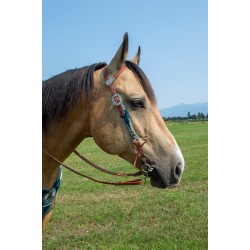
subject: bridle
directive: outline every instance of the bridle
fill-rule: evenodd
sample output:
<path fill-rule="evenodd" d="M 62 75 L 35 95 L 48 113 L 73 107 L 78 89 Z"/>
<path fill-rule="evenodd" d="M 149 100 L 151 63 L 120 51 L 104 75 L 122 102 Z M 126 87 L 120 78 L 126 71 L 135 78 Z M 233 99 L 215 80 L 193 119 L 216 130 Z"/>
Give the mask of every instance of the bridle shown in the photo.
<path fill-rule="evenodd" d="M 144 142 L 140 144 L 138 135 L 136 133 L 134 129 L 130 119 L 129 114 L 124 105 L 123 102 L 121 95 L 117 93 L 113 85 L 114 82 L 119 76 L 126 68 L 126 67 L 125 63 L 113 76 L 108 77 L 108 69 L 107 65 L 104 69 L 104 73 L 105 83 L 109 88 L 112 94 L 112 101 L 114 105 L 114 106 L 118 107 L 119 111 L 120 111 L 121 117 L 126 125 L 127 128 L 130 134 L 132 140 L 136 147 L 138 152 L 137 153 L 134 162 L 134 166 L 135 168 L 137 161 L 139 155 L 143 163 L 141 169 L 141 173 L 145 175 L 146 176 L 148 176 L 148 173 L 153 171 L 153 169 L 146 161 L 146 156 L 143 151 L 142 149 L 143 145 L 147 142 Z"/>
<path fill-rule="evenodd" d="M 146 179 L 149 175 L 149 173 L 153 171 L 153 167 L 148 164 L 146 160 L 146 156 L 142 149 L 143 145 L 147 142 L 144 141 L 141 145 L 139 141 L 139 138 L 134 129 L 130 119 L 129 114 L 124 105 L 121 95 L 117 93 L 113 85 L 114 82 L 121 74 L 126 68 L 125 64 L 113 75 L 109 76 L 108 71 L 108 67 L 106 66 L 103 71 L 104 73 L 105 84 L 109 87 L 112 95 L 112 101 L 114 105 L 119 109 L 121 117 L 123 120 L 128 130 L 132 140 L 135 145 L 137 149 L 137 153 L 134 160 L 133 166 L 136 167 L 137 161 L 140 156 L 142 163 L 139 171 L 135 173 L 128 173 L 128 174 L 113 172 L 105 169 L 93 163 L 80 154 L 77 150 L 74 150 L 74 153 L 81 159 L 93 167 L 101 171 L 112 175 L 121 176 L 137 176 L 144 175 L 144 179 L 138 179 L 120 182 L 112 182 L 97 180 L 93 178 L 79 172 L 66 165 L 42 148 L 42 151 L 55 161 L 69 170 L 81 176 L 96 182 L 105 184 L 114 185 L 140 185 L 144 183 Z"/>

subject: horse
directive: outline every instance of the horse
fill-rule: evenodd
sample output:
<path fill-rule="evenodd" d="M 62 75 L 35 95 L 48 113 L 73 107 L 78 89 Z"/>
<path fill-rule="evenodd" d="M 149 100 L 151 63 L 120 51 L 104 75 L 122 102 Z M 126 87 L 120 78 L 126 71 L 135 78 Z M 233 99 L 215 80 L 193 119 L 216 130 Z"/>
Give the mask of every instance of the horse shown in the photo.
<path fill-rule="evenodd" d="M 108 154 L 117 155 L 141 170 L 133 176 L 144 175 L 150 178 L 151 187 L 160 188 L 172 188 L 179 185 L 184 168 L 184 159 L 180 149 L 175 139 L 168 129 L 158 110 L 156 99 L 153 89 L 146 75 L 139 66 L 141 52 L 140 45 L 136 55 L 130 60 L 126 60 L 128 52 L 128 33 L 125 33 L 121 44 L 110 63 L 97 63 L 80 68 L 70 70 L 43 81 L 42 102 L 42 147 L 43 151 L 42 160 L 43 215 L 43 232 L 52 214 L 62 175 L 62 166 L 68 167 L 63 163 L 72 152 L 79 153 L 74 150 L 85 138 L 92 137 L 97 145 Z M 126 184 L 133 185 L 142 184 L 137 180 L 132 181 L 112 183 L 118 185 Z"/>

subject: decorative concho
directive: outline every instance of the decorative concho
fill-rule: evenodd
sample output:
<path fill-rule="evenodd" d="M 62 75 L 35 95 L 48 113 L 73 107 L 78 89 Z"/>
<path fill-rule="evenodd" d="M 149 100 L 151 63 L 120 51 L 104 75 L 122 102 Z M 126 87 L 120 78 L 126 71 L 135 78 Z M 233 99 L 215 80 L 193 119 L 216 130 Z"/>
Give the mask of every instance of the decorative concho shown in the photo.
<path fill-rule="evenodd" d="M 112 101 L 114 105 L 114 106 L 118 106 L 122 104 L 122 99 L 121 95 L 120 95 L 117 93 L 112 96 Z M 119 99 L 118 103 L 117 101 L 116 103 L 115 97 L 118 97 Z"/>
<path fill-rule="evenodd" d="M 105 81 L 105 84 L 108 86 L 110 86 L 115 80 L 114 76 L 111 76 L 110 78 Z"/>

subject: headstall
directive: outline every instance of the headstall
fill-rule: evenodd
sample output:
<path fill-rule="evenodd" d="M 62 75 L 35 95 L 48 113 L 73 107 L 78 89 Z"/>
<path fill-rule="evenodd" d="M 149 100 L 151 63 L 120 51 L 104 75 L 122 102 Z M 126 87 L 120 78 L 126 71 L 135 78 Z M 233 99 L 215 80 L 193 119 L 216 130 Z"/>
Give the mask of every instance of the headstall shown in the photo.
<path fill-rule="evenodd" d="M 113 85 L 114 82 L 119 76 L 126 68 L 126 67 L 125 63 L 114 75 L 109 77 L 108 74 L 108 69 L 107 65 L 104 69 L 104 73 L 105 83 L 109 88 L 112 94 L 112 101 L 114 105 L 114 106 L 118 107 L 119 111 L 120 111 L 121 117 L 126 125 L 127 128 L 130 134 L 132 140 L 136 147 L 138 151 L 138 152 L 135 158 L 134 163 L 133 165 L 136 166 L 137 161 L 139 155 L 143 163 L 141 167 L 141 172 L 147 177 L 149 172 L 153 172 L 153 168 L 146 162 L 146 156 L 143 151 L 142 149 L 143 145 L 147 142 L 140 144 L 138 137 L 139 138 L 134 129 L 128 112 L 126 109 L 122 99 L 121 95 L 117 93 Z"/>
<path fill-rule="evenodd" d="M 114 185 L 140 185 L 146 182 L 145 180 L 149 173 L 153 171 L 153 167 L 148 164 L 146 160 L 146 156 L 142 149 L 143 145 L 147 142 L 140 143 L 138 138 L 139 138 L 134 129 L 130 119 L 129 114 L 124 105 L 121 95 L 117 93 L 113 85 L 114 81 L 118 78 L 125 69 L 126 65 L 124 64 L 114 75 L 110 76 L 108 74 L 108 67 L 106 66 L 103 71 L 104 73 L 105 83 L 109 88 L 112 94 L 112 101 L 114 105 L 119 109 L 121 116 L 128 130 L 133 142 L 135 145 L 138 151 L 135 157 L 134 164 L 133 164 L 135 168 L 139 156 L 141 158 L 142 164 L 139 172 L 133 173 L 123 174 L 125 173 L 118 173 L 107 170 L 93 163 L 80 154 L 78 151 L 74 150 L 75 154 L 84 161 L 95 168 L 112 175 L 121 176 L 138 176 L 143 175 L 146 177 L 143 179 L 138 179 L 126 181 L 118 182 L 112 182 L 97 180 L 93 178 L 79 172 L 66 165 L 49 153 L 46 150 L 42 149 L 44 153 L 61 165 L 73 172 L 81 176 L 89 179 L 93 181 L 105 184 Z"/>

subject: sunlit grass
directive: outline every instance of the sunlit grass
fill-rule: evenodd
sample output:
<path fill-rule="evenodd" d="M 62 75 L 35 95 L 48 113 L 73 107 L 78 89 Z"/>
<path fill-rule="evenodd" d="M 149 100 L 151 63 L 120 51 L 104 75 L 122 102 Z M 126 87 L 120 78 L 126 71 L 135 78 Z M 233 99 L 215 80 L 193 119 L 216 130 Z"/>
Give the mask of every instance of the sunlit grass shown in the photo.
<path fill-rule="evenodd" d="M 176 123 L 168 122 L 168 127 L 175 137 L 184 155 L 186 165 L 181 184 L 177 189 L 160 189 L 152 188 L 149 183 L 142 186 L 110 186 L 92 182 L 74 174 L 65 169 L 63 173 L 63 178 L 53 215 L 43 236 L 43 249 L 172 249 L 207 249 L 207 199 L 208 137 L 208 122 Z M 91 139 L 86 139 L 77 149 L 91 160 L 111 170 L 125 172 L 134 171 L 130 164 L 117 157 L 105 154 Z M 104 180 L 114 180 L 115 177 L 104 174 L 85 165 L 73 155 L 67 159 L 66 163 L 91 176 Z"/>

